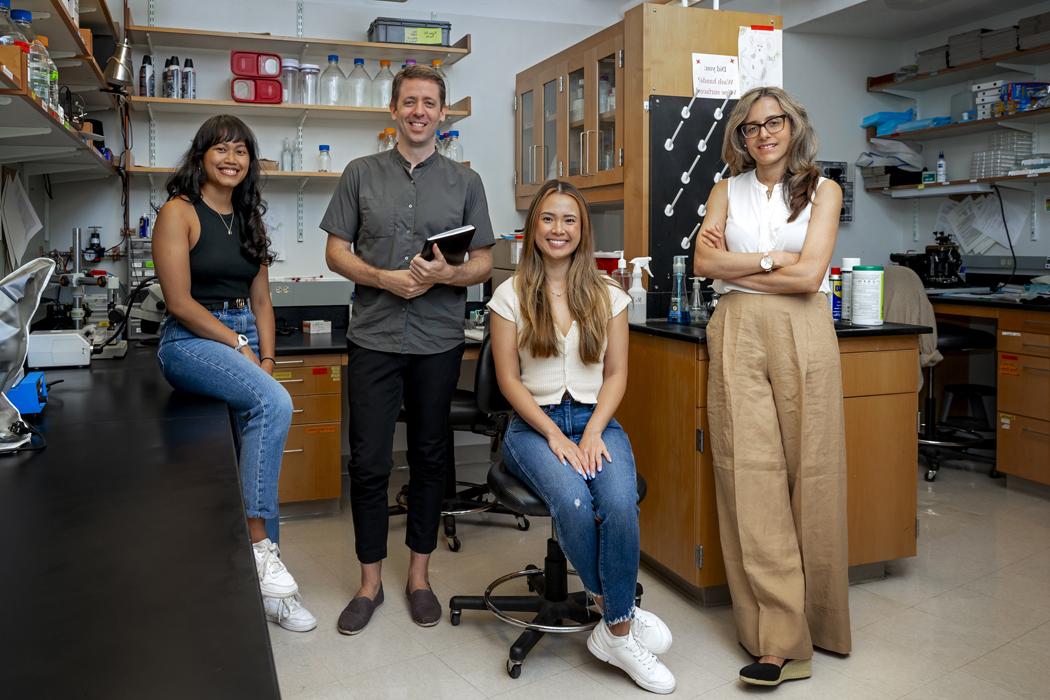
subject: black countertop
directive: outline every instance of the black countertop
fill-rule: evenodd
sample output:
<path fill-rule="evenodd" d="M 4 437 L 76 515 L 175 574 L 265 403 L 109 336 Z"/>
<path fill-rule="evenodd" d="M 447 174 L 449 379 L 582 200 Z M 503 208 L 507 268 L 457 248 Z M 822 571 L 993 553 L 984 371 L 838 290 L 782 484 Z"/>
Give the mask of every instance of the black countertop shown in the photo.
<path fill-rule="evenodd" d="M 348 348 L 346 334 L 347 328 L 335 328 L 330 333 L 314 334 L 308 334 L 296 331 L 288 335 L 277 335 L 275 339 L 276 355 L 345 353 Z"/>
<path fill-rule="evenodd" d="M 233 436 L 227 408 L 222 402 L 172 391 L 160 373 L 153 348 L 133 348 L 124 360 L 95 361 L 89 369 L 47 370 L 47 381 L 63 380 L 51 388 L 48 406 L 37 424 L 49 443 L 44 451 L 0 457 L 0 551 L 4 551 L 0 595 L 5 602 L 5 633 L 0 636 L 0 686 L 5 697 L 230 697 L 279 698 L 279 690 L 243 511 Z"/>
<path fill-rule="evenodd" d="M 950 296 L 942 294 L 928 295 L 930 302 L 935 305 L 940 304 L 953 304 L 982 307 L 1002 308 L 1028 312 L 1050 312 L 1050 304 L 1041 304 L 1023 303 L 1002 299 L 998 299 L 991 296 L 984 298 Z"/>
<path fill-rule="evenodd" d="M 689 325 L 671 324 L 665 321 L 656 319 L 648 319 L 645 324 L 631 323 L 630 330 L 638 332 L 678 340 L 697 343 L 706 343 L 706 327 L 701 325 Z M 858 326 L 847 324 L 836 324 L 836 333 L 839 338 L 867 337 L 901 335 L 917 335 L 933 332 L 929 327 L 904 324 L 885 323 L 880 326 Z"/>

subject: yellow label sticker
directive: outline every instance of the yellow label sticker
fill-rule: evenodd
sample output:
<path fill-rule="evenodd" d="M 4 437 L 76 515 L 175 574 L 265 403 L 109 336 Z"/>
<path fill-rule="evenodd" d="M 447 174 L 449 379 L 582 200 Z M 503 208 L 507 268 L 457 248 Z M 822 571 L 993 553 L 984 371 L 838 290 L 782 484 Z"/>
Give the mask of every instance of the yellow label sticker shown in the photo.
<path fill-rule="evenodd" d="M 329 372 L 332 380 L 337 382 L 341 380 L 341 365 L 336 365 L 329 368 Z"/>
<path fill-rule="evenodd" d="M 420 28 L 405 28 L 405 43 L 420 44 L 438 45 L 442 43 L 443 30 L 441 28 L 425 27 Z"/>
<path fill-rule="evenodd" d="M 1010 376 L 1021 376 L 1020 367 L 1018 363 L 1009 361 L 1001 361 L 999 367 L 999 374 Z"/>
<path fill-rule="evenodd" d="M 1011 425 L 1014 418 L 1013 414 L 999 413 L 1000 427 L 1007 430 L 1011 428 Z"/>
<path fill-rule="evenodd" d="M 275 371 L 271 374 L 274 379 L 279 381 L 284 380 L 291 379 L 294 374 L 290 371 Z"/>

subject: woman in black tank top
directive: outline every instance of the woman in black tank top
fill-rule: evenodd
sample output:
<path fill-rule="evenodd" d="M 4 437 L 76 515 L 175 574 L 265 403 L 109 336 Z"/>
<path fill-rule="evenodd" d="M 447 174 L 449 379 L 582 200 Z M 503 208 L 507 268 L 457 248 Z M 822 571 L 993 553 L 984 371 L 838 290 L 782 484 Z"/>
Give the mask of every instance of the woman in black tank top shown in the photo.
<path fill-rule="evenodd" d="M 227 402 L 235 416 L 239 436 L 239 465 L 244 505 L 267 618 L 294 632 L 316 628 L 316 619 L 302 606 L 296 582 L 280 560 L 277 544 L 279 470 L 292 412 L 290 394 L 274 379 L 275 321 L 269 293 L 268 267 L 273 260 L 263 219 L 266 208 L 259 191 L 260 171 L 254 134 L 239 118 L 222 114 L 205 121 L 166 188 L 170 199 L 160 210 L 154 230 L 153 256 L 169 314 L 163 323 L 158 359 L 167 380 L 176 389 L 208 395 Z"/>

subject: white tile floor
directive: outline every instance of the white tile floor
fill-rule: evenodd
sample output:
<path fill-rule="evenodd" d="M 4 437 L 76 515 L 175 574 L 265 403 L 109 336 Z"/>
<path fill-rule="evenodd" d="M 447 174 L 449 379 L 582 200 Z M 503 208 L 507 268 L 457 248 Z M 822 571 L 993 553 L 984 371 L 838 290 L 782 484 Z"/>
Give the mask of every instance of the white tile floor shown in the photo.
<path fill-rule="evenodd" d="M 786 684 L 776 691 L 778 698 L 941 698 L 952 700 L 1050 697 L 1045 671 L 1050 665 L 1050 500 L 1005 488 L 1002 480 L 990 480 L 980 471 L 943 469 L 934 484 L 919 480 L 919 556 L 891 564 L 887 579 L 854 586 L 850 590 L 854 651 L 847 659 L 816 653 L 813 679 Z M 282 693 L 285 698 L 396 698 L 565 697 L 574 700 L 627 696 L 650 697 L 616 669 L 596 661 L 586 650 L 584 635 L 547 636 L 529 656 L 519 679 L 510 679 L 504 668 L 508 647 L 517 632 L 486 614 L 464 612 L 461 625 L 453 628 L 445 618 L 434 628 L 422 629 L 411 623 L 402 591 L 405 579 L 404 518 L 392 518 L 385 577 L 386 601 L 364 633 L 353 637 L 339 636 L 334 623 L 358 584 L 349 509 L 337 516 L 285 523 L 282 527 L 282 554 L 320 623 L 318 629 L 301 635 L 269 625 Z M 678 677 L 677 698 L 721 698 L 753 695 L 756 691 L 737 682 L 737 670 L 750 660 L 737 644 L 729 607 L 701 608 L 643 569 L 644 606 L 662 616 L 675 634 L 674 648 L 662 658 Z M 507 516 L 461 518 L 462 551 L 453 554 L 441 543 L 432 560 L 432 583 L 443 604 L 452 594 L 477 594 L 496 576 L 542 560 L 549 521 L 535 519 L 529 532 L 519 532 Z M 461 471 L 461 478 L 478 476 L 484 469 L 479 465 Z"/>

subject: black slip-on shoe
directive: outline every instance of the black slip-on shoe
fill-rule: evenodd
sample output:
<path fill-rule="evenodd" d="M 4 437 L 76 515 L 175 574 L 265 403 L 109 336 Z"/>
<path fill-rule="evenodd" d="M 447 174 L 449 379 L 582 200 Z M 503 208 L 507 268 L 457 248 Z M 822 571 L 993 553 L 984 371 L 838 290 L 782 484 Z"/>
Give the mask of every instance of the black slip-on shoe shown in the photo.
<path fill-rule="evenodd" d="M 765 686 L 776 686 L 785 681 L 809 678 L 812 672 L 810 659 L 803 660 L 788 660 L 781 666 L 769 663 L 753 663 L 741 669 L 739 673 L 740 680 L 747 684 Z"/>
<path fill-rule="evenodd" d="M 337 628 L 340 633 L 346 635 L 355 635 L 362 631 L 368 624 L 374 612 L 384 601 L 383 589 L 381 585 L 375 599 L 360 596 L 352 599 L 340 615 L 337 624 Z"/>
<path fill-rule="evenodd" d="M 432 589 L 419 589 L 410 593 L 406 585 L 406 593 L 409 603 L 412 620 L 419 626 L 428 627 L 436 625 L 442 616 L 442 607 Z"/>

